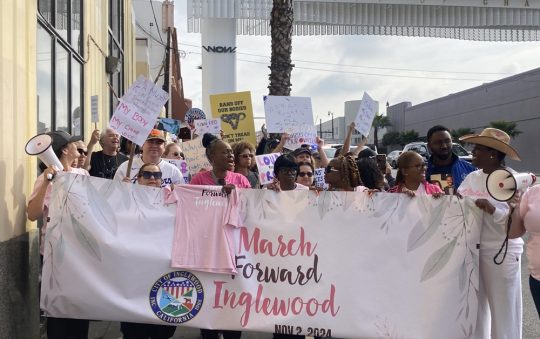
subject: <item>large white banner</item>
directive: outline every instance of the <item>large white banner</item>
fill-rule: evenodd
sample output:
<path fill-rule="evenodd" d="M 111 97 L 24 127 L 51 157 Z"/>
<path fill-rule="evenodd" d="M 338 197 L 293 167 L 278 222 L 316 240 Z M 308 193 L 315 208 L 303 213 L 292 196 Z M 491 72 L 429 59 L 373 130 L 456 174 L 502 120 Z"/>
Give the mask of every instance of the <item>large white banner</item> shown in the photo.
<path fill-rule="evenodd" d="M 348 338 L 466 338 L 473 332 L 477 314 L 479 221 L 482 216 L 471 200 L 448 197 L 436 200 L 428 196 L 411 199 L 401 194 L 379 193 L 370 198 L 365 192 L 330 192 L 294 191 L 278 193 L 266 190 L 241 190 L 239 202 L 246 226 L 235 229 L 232 240 L 238 273 L 234 276 L 170 268 L 171 250 L 177 206 L 163 204 L 163 190 L 92 177 L 64 174 L 55 179 L 50 210 L 50 221 L 46 238 L 42 285 L 41 306 L 50 316 L 181 325 L 204 328 L 235 329 Z M 214 205 L 212 194 L 201 194 L 201 200 L 180 213 L 211 213 Z M 212 248 L 203 248 L 201 255 L 212 255 Z"/>

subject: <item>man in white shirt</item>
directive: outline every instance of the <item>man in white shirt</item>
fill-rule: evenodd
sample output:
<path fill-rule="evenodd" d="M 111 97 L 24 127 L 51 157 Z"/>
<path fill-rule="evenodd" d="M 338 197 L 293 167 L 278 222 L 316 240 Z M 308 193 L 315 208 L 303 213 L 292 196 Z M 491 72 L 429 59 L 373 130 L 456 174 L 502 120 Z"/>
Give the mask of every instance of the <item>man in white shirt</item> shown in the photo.
<path fill-rule="evenodd" d="M 161 157 L 165 150 L 165 144 L 166 140 L 161 130 L 153 129 L 142 147 L 142 155 L 136 156 L 133 160 L 131 167 L 130 178 L 126 177 L 128 161 L 122 163 L 115 173 L 114 180 L 120 180 L 129 179 L 129 181 L 134 182 L 136 181 L 139 168 L 146 163 L 152 163 L 156 164 L 160 167 L 162 174 L 162 178 L 161 187 L 162 187 L 172 184 L 180 184 L 184 183 L 182 174 L 178 168 L 166 161 L 162 161 Z"/>

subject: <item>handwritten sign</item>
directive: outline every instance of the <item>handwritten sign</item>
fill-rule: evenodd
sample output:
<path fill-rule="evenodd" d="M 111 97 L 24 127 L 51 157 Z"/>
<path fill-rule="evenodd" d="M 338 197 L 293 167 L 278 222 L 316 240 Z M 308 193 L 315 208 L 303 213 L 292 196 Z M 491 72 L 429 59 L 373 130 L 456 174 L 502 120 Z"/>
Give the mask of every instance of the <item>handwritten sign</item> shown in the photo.
<path fill-rule="evenodd" d="M 357 114 L 355 120 L 355 129 L 359 131 L 363 136 L 368 136 L 371 129 L 373 120 L 378 109 L 378 103 L 371 98 L 365 91 Z"/>
<path fill-rule="evenodd" d="M 328 188 L 328 184 L 325 181 L 325 169 L 323 168 L 318 168 L 314 170 L 314 183 L 315 187 L 320 188 L 325 190 Z"/>
<path fill-rule="evenodd" d="M 91 96 L 91 121 L 92 123 L 96 123 L 99 122 L 98 102 L 98 95 L 95 95 Z"/>
<path fill-rule="evenodd" d="M 298 125 L 296 126 L 287 128 L 287 132 L 289 136 L 284 145 L 286 149 L 294 150 L 300 147 L 304 144 L 313 145 L 317 145 L 316 141 L 317 135 L 316 127 L 312 125 Z"/>
<path fill-rule="evenodd" d="M 244 92 L 240 92 L 223 94 L 211 95 L 210 98 L 211 109 L 213 118 L 218 118 L 221 122 L 221 128 L 224 133 L 224 140 L 230 143 L 242 141 L 246 141 L 254 145 L 256 144 L 256 139 L 251 98 L 251 93 L 248 91 Z"/>
<path fill-rule="evenodd" d="M 120 102 L 115 111 L 108 126 L 126 138 L 137 144 L 142 146 L 151 130 L 154 126 L 161 109 L 168 98 L 168 94 L 149 80 L 140 76 L 123 97 L 119 99 Z"/>
<path fill-rule="evenodd" d="M 186 161 L 181 159 L 162 159 L 170 163 L 175 166 L 181 171 L 184 181 L 185 184 L 189 184 L 190 179 L 189 176 L 189 169 Z"/>
<path fill-rule="evenodd" d="M 202 138 L 199 138 L 182 143 L 182 149 L 185 156 L 185 159 L 188 165 L 189 174 L 194 175 L 203 169 L 210 170 L 212 167 L 208 160 L 206 156 L 205 149 L 202 144 Z"/>
<path fill-rule="evenodd" d="M 268 154 L 260 155 L 255 157 L 257 166 L 259 171 L 259 175 L 260 183 L 264 185 L 272 182 L 274 178 L 274 165 L 275 161 L 282 153 L 272 153 Z"/>
<path fill-rule="evenodd" d="M 214 134 L 215 135 L 219 135 L 220 133 L 221 126 L 220 121 L 220 119 L 216 118 L 217 119 L 195 120 L 194 122 L 195 128 L 194 133 L 201 137 L 206 133 Z"/>
<path fill-rule="evenodd" d="M 266 120 L 266 126 L 269 133 L 282 133 L 287 132 L 287 128 L 289 128 L 300 125 L 307 125 L 314 126 L 311 98 L 307 97 L 277 96 L 264 96 L 264 105 Z"/>
<path fill-rule="evenodd" d="M 181 127 L 181 122 L 177 120 L 173 119 L 165 118 L 158 118 L 158 122 L 156 128 L 160 130 L 165 131 L 174 135 L 178 135 L 178 133 Z"/>

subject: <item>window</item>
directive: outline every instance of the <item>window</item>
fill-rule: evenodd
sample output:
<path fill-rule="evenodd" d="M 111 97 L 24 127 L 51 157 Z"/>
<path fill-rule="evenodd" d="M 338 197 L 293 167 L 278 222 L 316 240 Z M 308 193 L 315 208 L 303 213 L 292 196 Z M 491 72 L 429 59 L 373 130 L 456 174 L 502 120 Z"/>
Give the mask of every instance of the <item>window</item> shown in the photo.
<path fill-rule="evenodd" d="M 36 37 L 37 51 L 37 128 L 39 133 L 55 130 L 63 130 L 74 135 L 82 135 L 83 131 L 82 125 L 84 114 L 82 105 L 83 99 L 83 48 L 81 26 L 82 28 L 82 0 L 38 0 L 37 33 Z"/>
<path fill-rule="evenodd" d="M 123 31 L 123 0 L 109 0 L 109 18 L 108 22 L 109 42 L 108 51 L 109 55 L 118 58 L 121 66 L 119 73 L 109 74 L 109 83 L 115 94 L 111 93 L 109 97 L 109 114 L 112 115 L 118 103 L 115 93 L 120 98 L 124 93 L 124 68 Z"/>

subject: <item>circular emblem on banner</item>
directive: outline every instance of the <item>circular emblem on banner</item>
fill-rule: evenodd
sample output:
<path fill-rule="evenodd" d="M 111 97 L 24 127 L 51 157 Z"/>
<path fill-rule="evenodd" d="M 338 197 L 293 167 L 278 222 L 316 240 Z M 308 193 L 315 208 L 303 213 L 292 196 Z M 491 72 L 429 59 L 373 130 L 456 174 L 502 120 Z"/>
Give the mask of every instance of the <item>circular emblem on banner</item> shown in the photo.
<path fill-rule="evenodd" d="M 204 293 L 202 285 L 198 278 L 190 272 L 186 271 L 175 271 L 164 275 L 155 282 L 150 291 L 149 298 L 150 305 L 152 310 L 157 317 L 165 322 L 179 324 L 189 321 L 197 315 L 203 305 Z"/>

